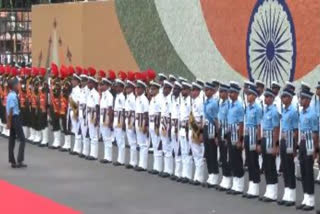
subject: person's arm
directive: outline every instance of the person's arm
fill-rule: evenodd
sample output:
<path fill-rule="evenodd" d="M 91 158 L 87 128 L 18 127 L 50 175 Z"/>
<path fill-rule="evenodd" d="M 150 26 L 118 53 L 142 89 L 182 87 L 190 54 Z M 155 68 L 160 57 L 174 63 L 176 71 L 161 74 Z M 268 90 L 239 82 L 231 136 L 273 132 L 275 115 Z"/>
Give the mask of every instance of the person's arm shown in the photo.
<path fill-rule="evenodd" d="M 14 108 L 10 108 L 8 116 L 6 113 L 7 117 L 7 126 L 6 124 L 7 128 L 7 129 L 11 129 L 12 123 L 13 109 Z"/>

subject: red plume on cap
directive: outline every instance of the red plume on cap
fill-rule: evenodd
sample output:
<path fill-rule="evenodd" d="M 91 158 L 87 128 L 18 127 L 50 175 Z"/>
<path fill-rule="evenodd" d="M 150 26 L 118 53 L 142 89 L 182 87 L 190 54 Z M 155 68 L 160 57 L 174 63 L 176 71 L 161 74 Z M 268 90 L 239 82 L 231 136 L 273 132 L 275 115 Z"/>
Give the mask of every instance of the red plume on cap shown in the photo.
<path fill-rule="evenodd" d="M 70 76 L 74 74 L 75 72 L 75 70 L 73 66 L 69 66 L 68 69 L 68 76 Z"/>
<path fill-rule="evenodd" d="M 128 71 L 127 75 L 127 79 L 131 81 L 135 81 L 135 73 L 132 71 Z"/>
<path fill-rule="evenodd" d="M 83 70 L 82 67 L 78 66 L 76 66 L 75 71 L 76 69 L 75 73 L 79 76 L 80 76 Z"/>
<path fill-rule="evenodd" d="M 83 69 L 82 74 L 88 76 L 88 70 L 87 69 Z"/>
<path fill-rule="evenodd" d="M 116 74 L 113 70 L 109 70 L 108 73 L 108 79 L 113 80 L 117 79 L 116 78 Z"/>
<path fill-rule="evenodd" d="M 68 76 L 68 68 L 63 65 L 62 65 L 60 69 L 60 75 L 61 79 L 63 79 Z"/>
<path fill-rule="evenodd" d="M 156 77 L 156 72 L 154 70 L 150 69 L 149 69 L 145 72 L 147 72 L 148 80 L 149 81 L 151 81 L 155 79 Z"/>
<path fill-rule="evenodd" d="M 148 74 L 145 70 L 145 72 L 141 72 L 141 80 L 145 82 L 148 82 Z"/>
<path fill-rule="evenodd" d="M 11 72 L 11 76 L 17 76 L 18 72 L 18 70 L 14 67 L 12 67 L 11 70 L 10 74 Z"/>
<path fill-rule="evenodd" d="M 99 77 L 101 78 L 105 78 L 106 77 L 106 73 L 102 70 L 99 70 Z"/>
<path fill-rule="evenodd" d="M 123 71 L 119 71 L 118 76 L 118 78 L 122 80 L 123 81 L 125 81 L 127 77 L 127 74 Z"/>
<path fill-rule="evenodd" d="M 5 68 L 5 74 L 9 75 L 11 70 L 11 68 L 8 64 Z"/>
<path fill-rule="evenodd" d="M 5 69 L 1 64 L 0 66 L 0 73 L 1 75 L 5 73 Z"/>
<path fill-rule="evenodd" d="M 37 76 L 39 72 L 38 68 L 34 67 L 32 67 L 32 76 Z"/>
<path fill-rule="evenodd" d="M 135 74 L 135 79 L 138 80 L 142 80 L 142 73 L 140 72 L 135 72 L 134 76 Z"/>
<path fill-rule="evenodd" d="M 20 71 L 20 76 L 24 76 L 26 73 L 26 68 L 21 68 Z"/>
<path fill-rule="evenodd" d="M 52 63 L 51 66 L 51 72 L 52 76 L 57 77 L 59 73 L 59 71 L 58 66 L 54 63 Z"/>
<path fill-rule="evenodd" d="M 31 69 L 27 67 L 25 70 L 25 74 L 29 76 L 30 76 L 31 72 Z"/>
<path fill-rule="evenodd" d="M 88 70 L 89 76 L 94 77 L 95 77 L 96 73 L 96 71 L 93 67 L 89 67 Z"/>
<path fill-rule="evenodd" d="M 46 69 L 44 68 L 40 68 L 40 75 L 43 77 L 45 77 L 46 73 Z"/>

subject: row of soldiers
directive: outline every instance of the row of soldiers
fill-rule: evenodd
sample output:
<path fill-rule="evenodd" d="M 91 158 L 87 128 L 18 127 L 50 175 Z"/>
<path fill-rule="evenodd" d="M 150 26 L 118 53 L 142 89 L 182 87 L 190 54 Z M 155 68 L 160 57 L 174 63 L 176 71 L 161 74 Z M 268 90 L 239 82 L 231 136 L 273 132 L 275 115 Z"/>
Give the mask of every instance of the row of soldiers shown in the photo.
<path fill-rule="evenodd" d="M 131 72 L 97 71 L 91 67 L 87 69 L 61 66 L 61 68 L 52 63 L 48 80 L 45 68 L 22 68 L 19 73 L 16 68 L 0 67 L 1 81 L 1 103 L 5 103 L 7 90 L 6 80 L 19 75 L 21 88 L 19 95 L 25 134 L 31 142 L 54 149 L 59 149 L 89 160 L 98 160 L 99 140 L 102 138 L 104 154 L 100 162 L 105 164 L 112 163 L 116 166 L 124 165 L 137 171 L 145 171 L 150 168 L 149 173 L 170 178 L 179 182 L 212 187 L 232 195 L 242 194 L 246 198 L 250 199 L 259 197 L 260 173 L 263 169 L 267 186 L 261 201 L 268 202 L 276 201 L 278 197 L 278 169 L 282 170 L 285 187 L 284 192 L 278 205 L 294 206 L 296 202 L 295 160 L 298 156 L 304 196 L 303 201 L 295 208 L 305 210 L 315 209 L 313 166 L 317 156 L 319 139 L 320 81 L 315 96 L 310 86 L 303 83 L 299 93 L 295 95 L 296 87 L 288 81 L 282 90 L 279 83 L 273 82 L 270 88 L 266 88 L 262 81 L 246 81 L 242 89 L 238 82 L 231 81 L 227 84 L 216 81 L 206 82 L 199 80 L 190 83 L 186 79 L 172 75 L 159 74 L 156 82 L 156 73 L 152 70 L 141 72 Z M 48 144 L 48 125 L 50 121 L 53 133 L 53 143 Z M 148 168 L 148 151 L 153 149 L 153 164 Z M 245 166 L 249 176 L 248 188 L 245 192 Z M 115 140 L 117 147 L 117 156 L 115 162 L 112 153 Z M 126 140 L 130 150 L 128 159 L 125 152 Z M 221 181 L 219 174 L 219 162 L 221 162 L 222 174 Z M 75 136 L 74 144 L 71 143 L 71 135 Z M 64 135 L 64 141 L 61 137 L 62 131 Z M 5 124 L 5 116 L 1 120 Z M 277 160 L 281 160 L 281 164 L 277 164 Z"/>

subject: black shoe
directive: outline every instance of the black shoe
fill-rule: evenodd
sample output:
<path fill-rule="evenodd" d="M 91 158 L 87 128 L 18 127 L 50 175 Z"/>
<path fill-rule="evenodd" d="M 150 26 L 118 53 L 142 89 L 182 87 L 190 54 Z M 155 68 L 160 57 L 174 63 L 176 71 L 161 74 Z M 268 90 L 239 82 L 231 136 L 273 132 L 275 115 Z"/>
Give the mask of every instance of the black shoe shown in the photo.
<path fill-rule="evenodd" d="M 256 195 L 247 194 L 246 198 L 249 199 L 254 199 L 259 197 Z"/>
<path fill-rule="evenodd" d="M 153 170 L 149 170 L 148 173 L 154 175 L 160 174 L 159 173 L 159 171 L 152 169 Z"/>
<path fill-rule="evenodd" d="M 242 196 L 243 198 L 247 198 L 248 196 L 247 192 L 246 194 L 245 192 Z"/>
<path fill-rule="evenodd" d="M 295 202 L 291 201 L 292 202 L 287 201 L 286 200 L 284 205 L 287 207 L 295 206 Z"/>
<path fill-rule="evenodd" d="M 60 147 L 49 146 L 48 148 L 51 149 L 56 150 L 60 148 Z"/>
<path fill-rule="evenodd" d="M 232 194 L 233 195 L 239 195 L 243 193 L 239 191 L 235 191 L 235 189 Z"/>
<path fill-rule="evenodd" d="M 259 198 L 259 200 L 266 203 L 275 202 L 276 200 L 268 198 L 263 196 L 264 197 Z"/>
<path fill-rule="evenodd" d="M 227 191 L 226 194 L 233 195 L 234 195 L 234 193 L 235 191 L 231 189 Z"/>
<path fill-rule="evenodd" d="M 118 162 L 114 162 L 113 165 L 116 166 L 121 166 L 124 165 Z"/>
<path fill-rule="evenodd" d="M 101 162 L 99 163 L 106 164 L 110 163 L 112 162 L 105 159 L 103 159 L 99 161 Z"/>
<path fill-rule="evenodd" d="M 181 181 L 182 183 L 182 178 L 180 177 L 179 177 L 175 180 L 180 183 Z"/>
<path fill-rule="evenodd" d="M 227 189 L 223 187 L 219 186 L 217 186 L 216 189 L 221 192 L 226 191 L 227 191 Z"/>
<path fill-rule="evenodd" d="M 318 210 L 317 209 L 316 214 L 320 214 L 320 210 Z"/>
<path fill-rule="evenodd" d="M 69 154 L 72 155 L 78 155 L 78 153 L 74 151 L 70 151 Z"/>
<path fill-rule="evenodd" d="M 67 152 L 71 149 L 61 148 L 60 148 L 59 151 L 62 152 Z"/>
<path fill-rule="evenodd" d="M 213 185 L 208 183 L 205 183 L 201 185 L 206 188 L 215 188 L 216 186 L 217 185 Z"/>
<path fill-rule="evenodd" d="M 320 184 L 320 181 L 319 180 L 315 180 L 316 185 L 317 184 Z"/>
<path fill-rule="evenodd" d="M 128 164 L 125 166 L 127 169 L 133 169 L 134 167 L 132 165 Z"/>
<path fill-rule="evenodd" d="M 199 186 L 201 183 L 198 181 L 193 181 L 191 184 L 195 186 Z"/>
<path fill-rule="evenodd" d="M 147 170 L 141 167 L 135 167 L 134 170 L 140 172 L 146 171 Z"/>
<path fill-rule="evenodd" d="M 187 178 L 182 178 L 181 183 L 189 183 L 189 179 Z"/>
<path fill-rule="evenodd" d="M 17 168 L 17 164 L 16 163 L 12 163 L 11 166 L 11 168 Z"/>
<path fill-rule="evenodd" d="M 162 172 L 164 173 L 161 173 L 160 177 L 166 178 L 171 176 L 170 175 L 169 173 L 168 173 Z"/>
<path fill-rule="evenodd" d="M 281 206 L 285 205 L 287 202 L 288 201 L 281 200 L 276 202 L 278 203 L 277 204 Z"/>
<path fill-rule="evenodd" d="M 79 154 L 80 159 L 81 158 L 85 158 L 85 155 L 83 154 Z"/>
<path fill-rule="evenodd" d="M 302 210 L 305 211 L 310 211 L 314 210 L 314 206 L 307 206 L 307 205 L 303 207 Z"/>
<path fill-rule="evenodd" d="M 26 164 L 22 163 L 18 163 L 16 166 L 16 168 L 26 168 L 28 166 Z"/>
<path fill-rule="evenodd" d="M 48 142 L 47 144 L 40 144 L 37 146 L 42 147 L 47 147 L 48 146 Z"/>
<path fill-rule="evenodd" d="M 297 210 L 301 210 L 307 205 L 301 204 L 297 206 L 296 207 Z"/>
<path fill-rule="evenodd" d="M 174 175 L 172 175 L 171 177 L 170 175 L 170 180 L 175 181 L 176 181 L 178 177 Z"/>
<path fill-rule="evenodd" d="M 91 161 L 96 160 L 97 160 L 97 158 L 90 156 L 89 155 L 86 159 Z"/>

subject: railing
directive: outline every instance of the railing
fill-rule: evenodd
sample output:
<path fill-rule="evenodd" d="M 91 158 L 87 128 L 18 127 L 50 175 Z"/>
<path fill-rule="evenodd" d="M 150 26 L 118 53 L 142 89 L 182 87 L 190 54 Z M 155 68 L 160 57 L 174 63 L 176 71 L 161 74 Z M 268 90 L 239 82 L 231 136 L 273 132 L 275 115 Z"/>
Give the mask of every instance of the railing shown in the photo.
<path fill-rule="evenodd" d="M 31 8 L 16 9 L 18 8 L 12 8 L 10 9 L 0 9 L 0 63 L 4 64 L 11 63 L 31 63 L 31 48 L 32 44 L 31 37 Z"/>

